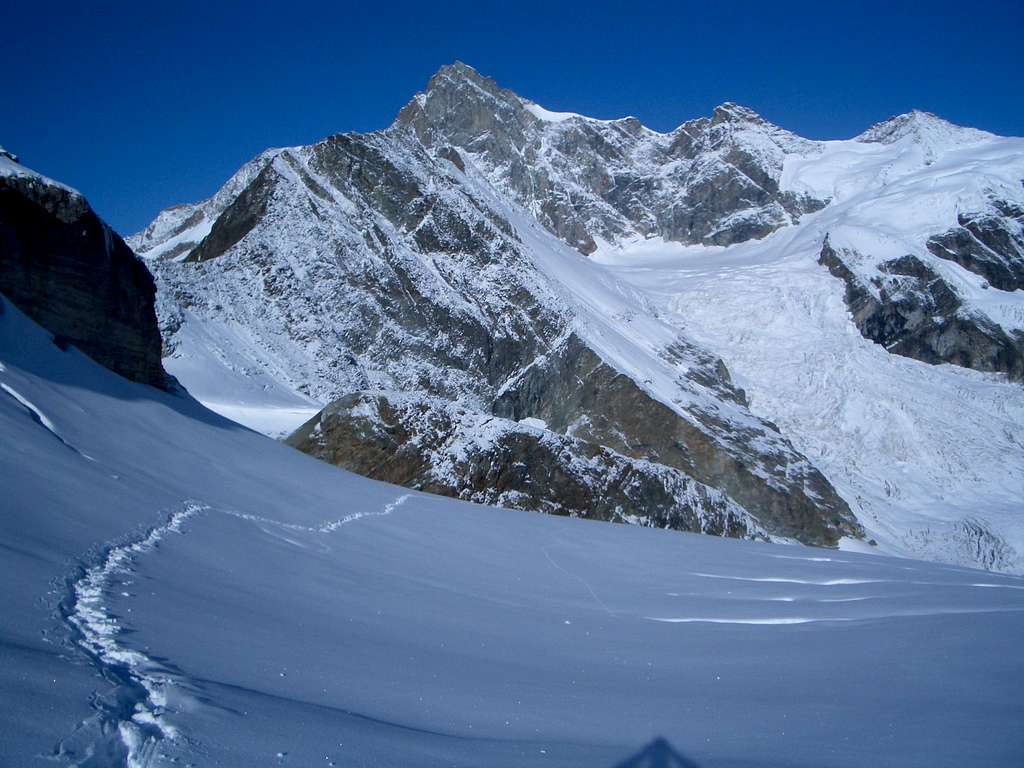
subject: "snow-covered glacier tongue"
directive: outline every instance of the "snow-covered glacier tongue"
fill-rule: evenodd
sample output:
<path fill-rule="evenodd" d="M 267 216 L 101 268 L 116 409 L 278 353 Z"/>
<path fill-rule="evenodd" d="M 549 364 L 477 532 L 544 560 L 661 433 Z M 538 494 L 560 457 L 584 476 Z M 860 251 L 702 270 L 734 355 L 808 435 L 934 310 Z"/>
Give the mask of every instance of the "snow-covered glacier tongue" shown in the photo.
<path fill-rule="evenodd" d="M 885 122 L 852 141 L 826 142 L 814 153 L 786 157 L 781 187 L 832 201 L 826 208 L 771 236 L 722 249 L 667 243 L 662 240 L 624 241 L 595 255 L 662 309 L 662 315 L 724 359 L 757 413 L 773 420 L 834 484 L 884 551 L 1014 572 L 1024 569 L 1024 395 L 1019 381 L 1024 340 L 1024 293 L 1016 283 L 1023 267 L 1024 141 L 957 127 L 931 115 L 916 113 Z"/>

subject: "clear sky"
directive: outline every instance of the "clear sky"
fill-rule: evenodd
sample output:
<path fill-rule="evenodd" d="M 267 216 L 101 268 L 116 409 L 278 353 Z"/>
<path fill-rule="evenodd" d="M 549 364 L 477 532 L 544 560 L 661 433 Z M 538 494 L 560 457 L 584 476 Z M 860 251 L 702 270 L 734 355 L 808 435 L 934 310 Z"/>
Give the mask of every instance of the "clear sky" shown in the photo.
<path fill-rule="evenodd" d="M 1008 135 L 1023 135 L 1024 2 L 757 2 L 519 2 L 287 2 L 54 2 L 6 0 L 0 19 L 0 142 L 27 165 L 81 189 L 113 227 L 126 234 L 142 228 L 162 207 L 207 198 L 241 164 L 266 147 L 308 143 L 335 132 L 384 128 L 441 65 L 459 59 L 546 107 L 607 118 L 633 114 L 654 129 L 667 130 L 728 100 L 743 103 L 784 127 L 811 138 L 847 138 L 886 117 L 920 107 L 960 123 Z"/>

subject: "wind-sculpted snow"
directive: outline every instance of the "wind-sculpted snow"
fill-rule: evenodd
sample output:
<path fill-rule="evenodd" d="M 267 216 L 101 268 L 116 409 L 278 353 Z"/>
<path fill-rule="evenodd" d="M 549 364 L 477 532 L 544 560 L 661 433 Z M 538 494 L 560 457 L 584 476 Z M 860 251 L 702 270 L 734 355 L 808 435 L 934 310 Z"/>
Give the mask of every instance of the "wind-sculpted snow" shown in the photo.
<path fill-rule="evenodd" d="M 503 510 L 408 491 L 337 470 L 216 416 L 190 400 L 122 380 L 74 350 L 60 351 L 46 334 L 9 305 L 0 319 L 0 380 L 18 392 L 94 462 L 68 451 L 13 398 L 0 398 L 0 474 L 7 480 L 0 523 L 0 692 L 0 742 L 6 764 L 124 766 L 127 756 L 146 766 L 361 765 L 402 768 L 460 765 L 614 767 L 653 756 L 699 766 L 861 766 L 883 755 L 888 766 L 1013 766 L 1024 752 L 1020 731 L 1024 580 L 914 561 L 683 534 Z"/>

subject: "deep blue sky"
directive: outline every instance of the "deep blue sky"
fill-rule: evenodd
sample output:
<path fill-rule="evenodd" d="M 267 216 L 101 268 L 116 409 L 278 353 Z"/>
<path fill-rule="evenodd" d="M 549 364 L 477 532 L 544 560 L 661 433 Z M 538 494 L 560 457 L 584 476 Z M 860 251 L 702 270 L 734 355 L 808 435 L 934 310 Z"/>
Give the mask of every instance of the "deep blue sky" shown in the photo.
<path fill-rule="evenodd" d="M 817 3 L 671 2 L 415 2 L 308 3 L 297 0 L 274 7 L 259 2 L 77 3 L 6 0 L 0 49 L 0 142 L 31 167 L 79 188 L 114 227 L 126 234 L 141 228 L 163 207 L 208 197 L 245 161 L 266 147 L 308 143 L 338 131 L 382 129 L 440 65 L 459 59 L 548 108 L 605 117 L 633 114 L 655 129 L 667 130 L 728 100 L 746 104 L 782 126 L 812 138 L 848 138 L 877 121 L 916 107 L 1001 134 L 1024 135 L 1023 56 L 1024 2 Z"/>

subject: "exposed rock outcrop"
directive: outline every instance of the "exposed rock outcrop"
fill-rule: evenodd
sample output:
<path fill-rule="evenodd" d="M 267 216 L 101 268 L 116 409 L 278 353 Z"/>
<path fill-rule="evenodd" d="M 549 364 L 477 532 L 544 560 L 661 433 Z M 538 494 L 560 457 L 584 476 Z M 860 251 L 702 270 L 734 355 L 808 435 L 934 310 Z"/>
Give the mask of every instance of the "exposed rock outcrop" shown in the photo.
<path fill-rule="evenodd" d="M 1024 290 L 1024 208 L 1002 201 L 994 201 L 991 210 L 970 214 L 959 214 L 957 227 L 928 239 L 927 249 L 935 256 L 952 261 L 985 278 L 993 288 L 1005 291 Z"/>
<path fill-rule="evenodd" d="M 327 407 L 286 442 L 313 456 L 368 477 L 478 503 L 726 536 L 764 536 L 763 530 L 745 510 L 721 492 L 693 480 L 683 472 L 641 459 L 633 459 L 601 446 L 546 429 L 536 419 L 522 423 L 470 411 L 434 398 L 396 393 L 352 393 Z"/>
<path fill-rule="evenodd" d="M 1017 380 L 1024 378 L 1024 335 L 1018 333 L 1013 336 L 984 316 L 967 308 L 954 289 L 933 269 L 916 256 L 910 255 L 881 262 L 871 271 L 872 276 L 868 280 L 850 266 L 861 260 L 860 254 L 849 249 L 835 249 L 826 238 L 818 261 L 845 282 L 845 299 L 857 327 L 865 337 L 885 347 L 888 351 L 932 364 L 949 363 L 978 370 L 1002 372 Z"/>
<path fill-rule="evenodd" d="M 77 192 L 17 165 L 7 152 L 0 160 L 0 291 L 30 317 L 55 335 L 58 344 L 71 344 L 106 367 L 131 380 L 159 387 L 169 385 L 161 363 L 161 340 L 154 307 L 155 284 L 148 270 L 129 248 L 92 210 L 84 198 Z"/>
<path fill-rule="evenodd" d="M 820 544 L 835 544 L 842 535 L 859 535 L 860 529 L 847 505 L 818 471 L 795 451 L 774 426 L 757 419 L 730 418 L 720 404 L 692 405 L 681 414 L 648 394 L 643 387 L 602 360 L 576 336 L 569 337 L 564 344 L 527 370 L 499 396 L 493 411 L 514 421 L 529 417 L 542 419 L 551 429 L 598 444 L 635 459 L 644 459 L 681 470 L 700 482 L 721 490 L 741 504 L 771 533 Z M 745 404 L 742 393 L 734 388 L 726 375 L 714 378 L 719 399 Z M 758 444 L 756 456 L 749 449 Z"/>

